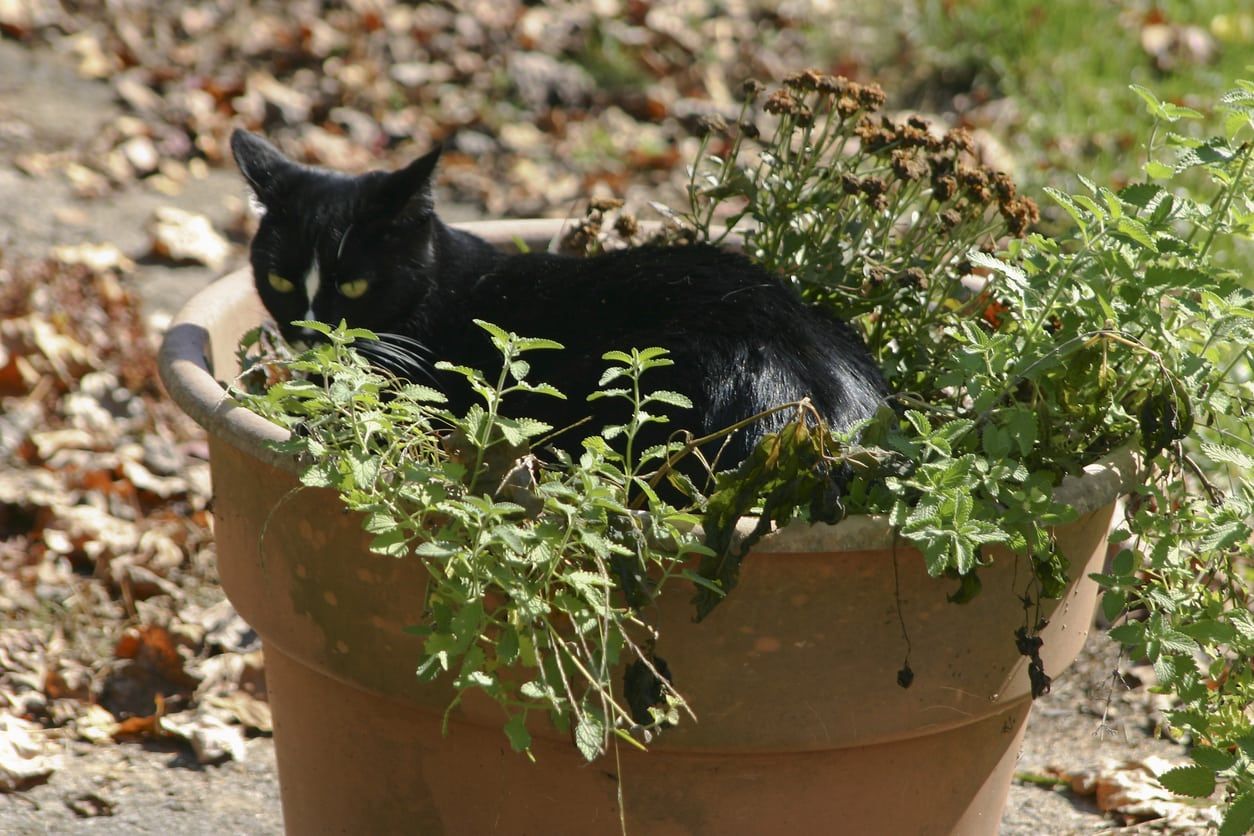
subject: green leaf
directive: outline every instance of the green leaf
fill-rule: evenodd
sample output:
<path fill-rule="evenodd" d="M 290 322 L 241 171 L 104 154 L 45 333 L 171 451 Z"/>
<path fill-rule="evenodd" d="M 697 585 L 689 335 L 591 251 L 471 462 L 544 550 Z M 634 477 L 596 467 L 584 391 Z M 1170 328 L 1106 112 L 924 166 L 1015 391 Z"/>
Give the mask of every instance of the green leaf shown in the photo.
<path fill-rule="evenodd" d="M 584 709 L 580 716 L 574 734 L 576 746 L 585 759 L 590 762 L 602 755 L 605 735 L 605 727 L 603 721 L 590 707 L 585 705 Z"/>
<path fill-rule="evenodd" d="M 503 329 L 491 323 L 475 318 L 472 322 L 488 333 L 497 349 L 503 352 L 510 341 L 511 335 Z"/>
<path fill-rule="evenodd" d="M 533 700 L 552 700 L 555 696 L 553 689 L 543 682 L 536 680 L 532 680 L 523 683 L 519 690 L 521 695 Z"/>
<path fill-rule="evenodd" d="M 1138 562 L 1136 553 L 1130 549 L 1125 549 L 1120 550 L 1116 555 L 1112 562 L 1112 571 L 1116 576 L 1125 577 L 1131 577 L 1136 570 Z"/>
<path fill-rule="evenodd" d="M 1113 590 L 1107 592 L 1102 596 L 1101 605 L 1103 614 L 1108 621 L 1114 621 L 1123 613 L 1127 603 L 1128 597 L 1126 592 L 1122 590 Z"/>
<path fill-rule="evenodd" d="M 1142 223 L 1133 218 L 1124 216 L 1118 219 L 1116 227 L 1119 232 L 1153 252 L 1157 252 L 1157 245 Z"/>
<path fill-rule="evenodd" d="M 1144 168 L 1145 174 L 1155 180 L 1171 179 L 1175 174 L 1175 168 L 1157 161 L 1150 161 L 1145 164 Z"/>
<path fill-rule="evenodd" d="M 655 402 L 659 402 L 674 406 L 681 408 L 689 409 L 693 407 L 692 401 L 681 393 L 665 390 L 655 390 L 647 395 L 644 399 L 644 403 Z"/>
<path fill-rule="evenodd" d="M 906 411 L 905 416 L 920 436 L 930 436 L 932 432 L 930 423 L 924 414 L 916 410 L 911 409 Z"/>
<path fill-rule="evenodd" d="M 1199 765 L 1215 772 L 1220 772 L 1231 768 L 1236 762 L 1236 756 L 1226 751 L 1207 746 L 1199 745 L 1193 747 L 1189 753 L 1191 758 Z"/>
<path fill-rule="evenodd" d="M 438 543 L 434 541 L 425 541 L 417 546 L 414 551 L 415 555 L 422 557 L 444 560 L 453 557 L 458 554 L 458 549 L 452 548 L 446 545 Z"/>
<path fill-rule="evenodd" d="M 1208 767 L 1198 765 L 1176 767 L 1157 776 L 1158 780 L 1165 788 L 1178 795 L 1200 798 L 1208 797 L 1214 792 L 1216 785 L 1214 773 Z"/>
<path fill-rule="evenodd" d="M 331 462 L 317 462 L 309 466 L 301 473 L 300 480 L 303 485 L 316 488 L 333 486 L 337 484 L 339 475 Z"/>
<path fill-rule="evenodd" d="M 1202 114 L 1194 109 L 1167 102 L 1162 105 L 1173 121 L 1180 119 L 1200 119 L 1204 118 Z"/>
<path fill-rule="evenodd" d="M 506 666 L 512 664 L 518 659 L 520 646 L 517 630 L 511 625 L 504 625 L 496 643 L 496 654 L 499 661 Z"/>
<path fill-rule="evenodd" d="M 1151 90 L 1139 84 L 1132 84 L 1128 87 L 1139 96 L 1146 104 L 1148 113 L 1155 118 L 1170 122 L 1175 120 L 1169 117 L 1162 104 Z"/>
<path fill-rule="evenodd" d="M 1159 634 L 1150 636 L 1151 640 L 1157 640 L 1166 652 L 1182 654 L 1193 654 L 1200 651 L 1200 647 L 1196 641 L 1185 633 L 1165 627 Z"/>
<path fill-rule="evenodd" d="M 520 352 L 536 350 L 559 350 L 564 349 L 564 345 L 558 342 L 549 339 L 537 338 L 520 338 L 517 338 L 517 347 Z"/>
<path fill-rule="evenodd" d="M 1050 187 L 1045 187 L 1044 191 L 1067 212 L 1079 228 L 1082 234 L 1087 233 L 1087 224 L 1084 216 L 1079 206 L 1073 201 L 1069 195 L 1057 189 Z"/>
<path fill-rule="evenodd" d="M 1130 622 L 1114 627 L 1108 631 L 1108 635 L 1113 639 L 1129 647 L 1136 647 L 1145 642 L 1145 627 L 1143 622 Z"/>
<path fill-rule="evenodd" d="M 509 364 L 508 369 L 510 375 L 515 381 L 520 382 L 524 380 L 530 371 L 530 364 L 523 360 L 515 360 Z"/>
<path fill-rule="evenodd" d="M 979 250 L 971 250 L 966 257 L 973 264 L 987 268 L 1001 275 L 1006 278 L 1011 289 L 1015 291 L 1016 295 L 1021 295 L 1027 284 L 1027 277 L 1022 268 Z"/>
<path fill-rule="evenodd" d="M 369 549 L 374 553 L 390 557 L 403 557 L 409 552 L 408 540 L 405 530 L 398 527 L 378 534 L 372 538 L 369 544 Z"/>
<path fill-rule="evenodd" d="M 358 449 L 351 449 L 346 456 L 345 460 L 353 479 L 353 484 L 357 487 L 369 487 L 373 485 L 379 473 L 379 460 L 375 456 Z"/>
<path fill-rule="evenodd" d="M 526 384 L 526 390 L 530 392 L 560 399 L 566 399 L 566 395 L 555 387 L 546 383 L 539 383 L 537 384 Z"/>
<path fill-rule="evenodd" d="M 294 327 L 308 329 L 326 336 L 330 335 L 331 331 L 331 326 L 321 322 L 313 320 L 296 320 L 291 322 Z"/>
<path fill-rule="evenodd" d="M 984 451 L 990 458 L 999 459 L 1007 457 L 1011 449 L 1011 441 L 1007 433 L 1004 429 L 990 423 L 985 425 L 982 435 L 982 444 Z"/>
<path fill-rule="evenodd" d="M 1254 457 L 1247 454 L 1229 445 L 1203 441 L 1200 445 L 1202 452 L 1214 462 L 1230 464 L 1244 470 L 1254 470 Z"/>
<path fill-rule="evenodd" d="M 1230 804 L 1218 832 L 1218 836 L 1243 836 L 1254 830 L 1254 789 L 1240 795 Z"/>
<path fill-rule="evenodd" d="M 505 733 L 510 742 L 511 748 L 516 752 L 522 752 L 529 749 L 532 738 L 526 727 L 526 712 L 520 712 L 511 716 L 504 726 Z"/>
<path fill-rule="evenodd" d="M 1237 632 L 1232 624 L 1210 618 L 1200 618 L 1196 621 L 1180 625 L 1180 632 L 1200 642 L 1216 645 L 1225 644 L 1236 638 Z"/>

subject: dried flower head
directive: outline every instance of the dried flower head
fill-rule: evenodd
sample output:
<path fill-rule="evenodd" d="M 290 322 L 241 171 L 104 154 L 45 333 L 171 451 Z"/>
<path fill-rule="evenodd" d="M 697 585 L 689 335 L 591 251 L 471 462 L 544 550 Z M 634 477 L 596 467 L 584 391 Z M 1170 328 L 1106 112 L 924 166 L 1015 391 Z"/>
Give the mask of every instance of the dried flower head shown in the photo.
<path fill-rule="evenodd" d="M 943 203 L 949 201 L 957 194 L 958 188 L 958 181 L 951 175 L 946 174 L 941 176 L 933 176 L 932 180 L 933 196 L 939 202 Z"/>
<path fill-rule="evenodd" d="M 851 84 L 850 91 L 859 101 L 863 107 L 869 110 L 876 110 L 883 106 L 886 101 L 886 96 L 882 88 L 878 84 L 873 83 L 865 85 Z"/>
<path fill-rule="evenodd" d="M 999 201 L 1003 203 L 1013 200 L 1016 196 L 1017 192 L 1015 184 L 1008 174 L 1002 171 L 997 171 L 992 173 L 992 186 L 997 195 Z"/>
<path fill-rule="evenodd" d="M 962 221 L 962 214 L 957 209 L 950 207 L 939 214 L 938 219 L 940 225 L 943 230 L 949 231 L 960 225 Z"/>
<path fill-rule="evenodd" d="M 843 193 L 847 195 L 858 194 L 861 190 L 861 183 L 858 177 L 847 172 L 841 175 L 841 184 Z"/>
<path fill-rule="evenodd" d="M 821 81 L 823 76 L 820 72 L 814 69 L 808 69 L 793 74 L 787 77 L 783 81 L 784 85 L 798 91 L 806 92 L 819 90 Z"/>
<path fill-rule="evenodd" d="M 900 273 L 896 278 L 898 286 L 907 289 L 924 289 L 927 284 L 927 277 L 925 272 L 919 267 L 911 267 Z"/>
<path fill-rule="evenodd" d="M 780 88 L 771 93 L 763 107 L 766 112 L 777 115 L 791 114 L 795 112 L 799 102 L 788 88 Z"/>
<path fill-rule="evenodd" d="M 953 173 L 956 167 L 956 162 L 952 155 L 945 153 L 933 153 L 928 156 L 927 160 L 934 178 Z"/>
<path fill-rule="evenodd" d="M 867 196 L 872 197 L 885 194 L 889 190 L 889 185 L 883 180 L 879 178 L 869 176 L 862 179 L 860 185 L 860 191 Z"/>
<path fill-rule="evenodd" d="M 1034 201 L 1030 198 L 1023 197 L 1010 200 L 1003 203 L 999 208 L 1002 216 L 1005 220 L 1010 232 L 1017 237 L 1023 237 L 1032 226 L 1039 222 L 1040 218 L 1039 209 Z"/>
<path fill-rule="evenodd" d="M 713 113 L 700 116 L 698 120 L 698 134 L 704 136 L 713 133 L 725 133 L 728 127 L 725 119 L 719 113 Z"/>
<path fill-rule="evenodd" d="M 818 88 L 819 92 L 837 96 L 843 96 L 848 89 L 850 82 L 844 76 L 836 76 L 824 75 L 819 79 Z"/>
<path fill-rule="evenodd" d="M 759 94 L 765 89 L 765 85 L 757 79 L 749 78 L 744 81 L 742 85 L 742 91 L 746 97 L 751 100 L 756 99 Z"/>
<path fill-rule="evenodd" d="M 639 231 L 639 227 L 638 222 L 635 216 L 627 213 L 623 213 L 619 215 L 614 224 L 614 228 L 615 232 L 625 239 L 630 239 L 637 235 Z"/>
<path fill-rule="evenodd" d="M 968 196 L 977 203 L 988 203 L 992 198 L 992 192 L 989 186 L 989 178 L 983 169 L 959 165 L 957 175 Z"/>
<path fill-rule="evenodd" d="M 892 151 L 890 166 L 895 175 L 900 179 L 906 181 L 913 181 L 921 179 L 929 170 L 927 164 L 911 151 L 902 149 Z"/>
<path fill-rule="evenodd" d="M 749 120 L 745 120 L 739 123 L 738 127 L 741 134 L 748 139 L 756 139 L 760 137 L 760 131 L 756 124 Z"/>
<path fill-rule="evenodd" d="M 612 211 L 621 208 L 624 204 L 624 200 L 617 198 L 604 197 L 600 198 L 593 198 L 589 204 L 589 211 L 601 213 Z"/>
<path fill-rule="evenodd" d="M 838 115 L 844 118 L 851 116 L 861 110 L 861 106 L 855 97 L 848 95 L 841 95 L 836 99 L 834 107 Z"/>
<path fill-rule="evenodd" d="M 948 131 L 943 140 L 944 147 L 957 152 L 973 153 L 974 149 L 974 143 L 971 134 L 964 128 L 955 128 Z"/>

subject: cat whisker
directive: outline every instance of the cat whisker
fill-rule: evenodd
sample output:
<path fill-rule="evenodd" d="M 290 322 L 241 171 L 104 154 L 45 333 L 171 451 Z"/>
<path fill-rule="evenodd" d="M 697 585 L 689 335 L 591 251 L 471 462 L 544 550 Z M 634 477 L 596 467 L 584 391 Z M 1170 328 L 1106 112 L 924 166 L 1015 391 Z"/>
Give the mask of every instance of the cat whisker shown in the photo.
<path fill-rule="evenodd" d="M 412 380 L 422 377 L 434 384 L 439 384 L 432 373 L 428 362 L 414 352 L 402 346 L 379 342 L 362 342 L 357 344 L 358 351 L 375 365 L 403 379 Z"/>
<path fill-rule="evenodd" d="M 380 342 L 407 347 L 411 352 L 430 355 L 430 349 L 418 340 L 405 335 L 392 332 L 376 332 Z"/>

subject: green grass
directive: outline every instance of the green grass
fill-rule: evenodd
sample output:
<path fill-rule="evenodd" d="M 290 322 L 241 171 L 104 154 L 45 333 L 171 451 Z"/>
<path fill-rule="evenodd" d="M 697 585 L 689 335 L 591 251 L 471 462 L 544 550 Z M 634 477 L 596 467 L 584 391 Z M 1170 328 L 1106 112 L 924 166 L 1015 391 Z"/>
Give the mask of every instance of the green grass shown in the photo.
<path fill-rule="evenodd" d="M 1254 62 L 1254 12 L 1237 12 L 1232 0 L 1160 0 L 1153 18 L 1149 1 L 1072 0 L 896 0 L 865 12 L 882 20 L 878 27 L 868 20 L 868 29 L 893 35 L 898 46 L 871 73 L 907 82 L 901 106 L 942 106 L 956 94 L 966 94 L 970 102 L 1007 97 L 1016 105 L 989 127 L 1015 156 L 1019 176 L 1028 183 L 1057 182 L 1058 170 L 1082 171 L 1102 183 L 1134 178 L 1144 160 L 1144 105 L 1127 87 L 1133 83 L 1145 85 L 1163 99 L 1204 109 Z M 1179 53 L 1172 62 L 1157 62 L 1142 44 L 1143 26 L 1158 19 L 1176 29 L 1195 26 L 1194 37 L 1213 46 L 1214 54 L 1205 60 Z"/>

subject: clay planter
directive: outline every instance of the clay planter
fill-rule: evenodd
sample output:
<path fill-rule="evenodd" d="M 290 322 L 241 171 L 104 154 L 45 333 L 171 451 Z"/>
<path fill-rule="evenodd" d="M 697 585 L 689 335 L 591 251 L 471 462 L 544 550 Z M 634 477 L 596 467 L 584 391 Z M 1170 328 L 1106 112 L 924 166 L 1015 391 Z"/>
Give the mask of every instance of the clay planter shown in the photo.
<path fill-rule="evenodd" d="M 1005 555 L 982 574 L 984 592 L 965 607 L 945 602 L 954 585 L 927 577 L 920 554 L 898 545 L 882 518 L 852 518 L 836 526 L 790 527 L 766 539 L 745 562 L 739 587 L 704 623 L 694 625 L 688 596 L 679 590 L 661 602 L 662 653 L 700 719 L 669 731 L 645 755 L 623 747 L 621 768 L 627 825 L 636 834 L 845 833 L 996 833 L 1030 706 L 1027 660 L 1015 651 L 1012 632 L 1026 620 L 1019 597 L 1029 577 L 1026 562 Z M 248 275 L 236 272 L 198 293 L 173 322 L 161 350 L 161 374 L 171 395 L 209 434 L 218 558 L 223 586 L 234 605 L 264 640 L 286 826 L 289 833 L 607 833 L 619 830 L 615 758 L 586 766 L 570 741 L 538 722 L 532 729 L 536 764 L 509 750 L 496 706 L 468 698 L 450 717 L 448 736 L 440 731 L 451 688 L 420 684 L 414 674 L 421 641 L 402 630 L 420 620 L 424 576 L 417 560 L 384 558 L 368 553 L 358 516 L 345 513 L 331 490 L 291 491 L 298 483 L 293 467 L 264 446 L 285 432 L 225 400 L 219 380 L 234 375 L 237 339 L 264 316 Z M 1098 589 L 1086 574 L 1101 569 L 1116 499 L 1130 461 L 1093 466 L 1085 479 L 1069 479 L 1060 489 L 1083 513 L 1080 521 L 1055 531 L 1076 579 L 1060 601 L 1046 603 L 1049 624 L 1042 633 L 1046 671 L 1056 677 L 1073 660 L 1088 634 Z M 542 248 L 556 227 L 546 221 L 474 226 L 502 246 L 518 237 Z M 906 654 L 909 636 L 913 686 L 901 689 L 896 676 Z"/>

